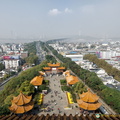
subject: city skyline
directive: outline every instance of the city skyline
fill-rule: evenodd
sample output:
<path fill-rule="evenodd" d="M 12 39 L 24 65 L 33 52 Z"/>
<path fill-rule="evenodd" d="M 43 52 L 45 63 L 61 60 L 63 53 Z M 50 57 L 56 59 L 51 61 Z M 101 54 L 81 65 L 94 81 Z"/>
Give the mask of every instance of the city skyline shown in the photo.
<path fill-rule="evenodd" d="M 98 37 L 102 37 L 107 36 L 108 38 L 115 37 L 120 37 L 119 33 L 120 27 L 119 20 L 120 22 L 120 14 L 119 16 L 120 6 L 119 8 L 120 1 L 118 0 L 103 0 L 99 1 L 91 0 L 92 1 L 86 0 L 87 1 L 79 0 L 74 1 L 72 0 L 68 0 L 64 1 L 64 0 L 59 1 L 54 0 L 48 1 L 50 0 L 38 0 L 34 1 L 32 0 L 28 0 L 24 1 L 24 0 L 19 1 L 11 0 L 13 1 L 5 0 L 6 1 L 1 0 L 0 3 L 0 13 L 1 17 L 0 24 L 1 28 L 0 29 L 0 38 L 1 38 L 0 42 L 13 42 L 17 40 L 16 42 L 21 42 L 20 37 L 21 39 L 26 38 L 37 39 L 50 38 L 67 37 L 65 36 L 84 35 Z M 11 39 L 9 41 L 9 38 L 13 38 Z"/>

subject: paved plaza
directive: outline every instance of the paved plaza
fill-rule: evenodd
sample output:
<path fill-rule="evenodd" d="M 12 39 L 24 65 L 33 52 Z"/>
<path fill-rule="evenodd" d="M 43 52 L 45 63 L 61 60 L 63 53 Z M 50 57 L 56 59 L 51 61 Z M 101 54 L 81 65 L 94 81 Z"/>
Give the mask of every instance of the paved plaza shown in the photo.
<path fill-rule="evenodd" d="M 80 112 L 79 108 L 76 108 L 77 103 L 76 105 L 76 103 L 70 105 L 73 107 L 69 108 L 68 107 L 68 101 L 67 96 L 65 91 L 64 93 L 61 89 L 60 81 L 61 79 L 65 79 L 66 78 L 62 75 L 57 76 L 56 74 L 50 77 L 50 76 L 45 77 L 46 80 L 49 80 L 49 84 L 50 92 L 46 95 L 44 96 L 43 101 L 43 105 L 47 106 L 37 115 L 45 114 L 44 115 L 50 114 L 50 115 L 54 114 L 58 115 L 59 114 L 63 115 L 65 113 L 66 115 L 73 114 L 71 115 L 80 114 Z"/>

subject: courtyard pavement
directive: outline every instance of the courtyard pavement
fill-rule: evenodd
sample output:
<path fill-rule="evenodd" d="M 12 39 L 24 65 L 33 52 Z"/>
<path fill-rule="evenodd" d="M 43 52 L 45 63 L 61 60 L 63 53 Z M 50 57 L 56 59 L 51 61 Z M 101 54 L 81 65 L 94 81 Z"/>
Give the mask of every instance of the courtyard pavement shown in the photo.
<path fill-rule="evenodd" d="M 71 114 L 73 115 L 77 114 L 80 115 L 80 111 L 79 108 L 76 108 L 77 104 L 75 103 L 70 105 L 73 107 L 69 108 L 68 107 L 68 101 L 67 96 L 65 91 L 64 93 L 61 89 L 60 81 L 61 79 L 65 79 L 66 78 L 62 75 L 57 76 L 56 74 L 50 77 L 50 76 L 45 77 L 45 80 L 49 80 L 49 84 L 50 92 L 47 92 L 49 93 L 45 95 L 43 99 L 43 105 L 45 106 L 43 110 L 42 111 L 40 107 L 40 111 L 41 110 L 38 114 L 39 115 L 43 114 L 45 115 L 50 114 L 50 115 L 54 114 L 56 115 L 61 114 L 61 115 L 65 114 L 67 115 Z"/>

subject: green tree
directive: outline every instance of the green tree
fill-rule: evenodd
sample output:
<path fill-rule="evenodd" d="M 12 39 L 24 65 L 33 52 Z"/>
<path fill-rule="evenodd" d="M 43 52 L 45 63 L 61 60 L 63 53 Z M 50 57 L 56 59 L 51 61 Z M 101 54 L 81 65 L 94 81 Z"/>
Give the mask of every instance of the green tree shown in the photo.
<path fill-rule="evenodd" d="M 36 44 L 38 43 L 34 42 L 29 43 L 25 44 L 24 43 L 24 48 L 25 46 L 24 51 L 28 51 L 28 53 L 32 53 L 36 54 Z"/>
<path fill-rule="evenodd" d="M 66 85 L 67 84 L 66 80 L 60 80 L 61 85 Z"/>
<path fill-rule="evenodd" d="M 66 91 L 70 92 L 71 90 L 72 89 L 68 86 L 61 86 L 62 91 Z"/>
<path fill-rule="evenodd" d="M 0 63 L 0 70 L 1 72 L 4 68 L 5 70 L 5 68 L 4 64 Z"/>
<path fill-rule="evenodd" d="M 31 83 L 27 80 L 23 82 L 18 90 L 18 92 L 19 94 L 21 90 L 23 93 L 23 94 L 28 95 L 30 95 L 34 93 L 34 86 L 30 84 Z"/>
<path fill-rule="evenodd" d="M 10 114 L 10 110 L 7 108 L 10 106 L 6 105 L 2 105 L 4 106 L 0 106 L 0 115 L 5 115 Z"/>
<path fill-rule="evenodd" d="M 74 85 L 73 87 L 72 85 L 72 91 L 75 93 L 80 94 L 87 91 L 87 89 L 84 84 L 80 81 L 75 84 Z"/>
<path fill-rule="evenodd" d="M 44 85 L 40 85 L 38 88 L 38 91 L 41 92 L 43 91 L 41 90 L 49 90 L 49 89 L 46 85 L 42 84 Z"/>
<path fill-rule="evenodd" d="M 35 64 L 35 66 L 38 62 L 38 56 L 32 53 L 26 58 L 25 59 L 26 63 L 31 64 L 29 65 Z"/>
<path fill-rule="evenodd" d="M 12 94 L 8 96 L 7 96 L 5 100 L 4 101 L 5 104 L 10 105 L 11 105 L 11 100 L 12 100 L 14 95 Z"/>
<path fill-rule="evenodd" d="M 55 58 L 51 55 L 46 55 L 45 57 L 48 62 L 52 63 L 56 63 L 57 62 Z"/>
<path fill-rule="evenodd" d="M 10 75 L 6 73 L 3 78 L 4 79 L 6 79 L 10 77 Z"/>

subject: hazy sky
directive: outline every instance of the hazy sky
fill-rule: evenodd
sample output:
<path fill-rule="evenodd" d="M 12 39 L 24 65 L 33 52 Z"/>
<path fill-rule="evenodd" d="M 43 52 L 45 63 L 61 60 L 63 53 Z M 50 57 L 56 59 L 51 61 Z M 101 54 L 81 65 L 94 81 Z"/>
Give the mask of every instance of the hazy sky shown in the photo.
<path fill-rule="evenodd" d="M 61 37 L 69 35 L 85 35 L 96 36 L 100 37 L 105 35 L 109 37 L 120 37 L 120 0 L 0 0 L 0 38 L 37 38 L 48 37 L 46 38 L 53 37 Z"/>

